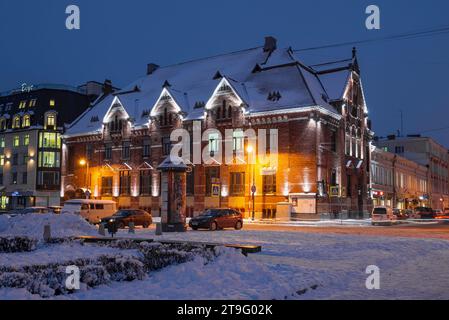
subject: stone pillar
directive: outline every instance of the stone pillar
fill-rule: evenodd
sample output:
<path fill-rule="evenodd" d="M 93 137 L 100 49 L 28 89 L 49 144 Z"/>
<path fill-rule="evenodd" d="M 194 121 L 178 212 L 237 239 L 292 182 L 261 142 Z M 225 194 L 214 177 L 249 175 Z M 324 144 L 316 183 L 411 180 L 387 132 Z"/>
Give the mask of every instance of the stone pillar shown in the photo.
<path fill-rule="evenodd" d="M 187 166 L 181 158 L 176 158 L 168 156 L 157 169 L 161 171 L 161 187 L 160 194 L 162 202 L 161 212 L 162 232 L 182 232 L 186 231 L 186 174 Z"/>

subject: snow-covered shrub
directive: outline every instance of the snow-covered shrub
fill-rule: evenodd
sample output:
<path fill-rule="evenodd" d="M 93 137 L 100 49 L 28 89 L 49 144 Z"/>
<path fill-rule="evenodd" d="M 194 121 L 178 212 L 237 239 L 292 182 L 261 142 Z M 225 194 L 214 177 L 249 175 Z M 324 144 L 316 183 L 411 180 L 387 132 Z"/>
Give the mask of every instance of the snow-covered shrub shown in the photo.
<path fill-rule="evenodd" d="M 80 281 L 85 284 L 89 287 L 95 287 L 100 285 L 109 283 L 110 281 L 110 275 L 107 271 L 105 267 L 101 265 L 89 265 L 80 269 Z"/>
<path fill-rule="evenodd" d="M 133 257 L 129 256 L 124 256 L 119 255 L 115 256 L 103 256 L 99 258 L 100 263 L 106 270 L 110 275 L 111 280 L 116 281 L 129 281 L 140 280 L 144 279 L 146 275 L 144 263 Z"/>
<path fill-rule="evenodd" d="M 192 260 L 197 256 L 201 256 L 212 259 L 214 253 L 209 249 L 202 247 L 180 244 L 169 244 L 171 245 L 156 243 L 150 243 L 144 242 L 140 244 L 139 249 L 143 256 L 143 262 L 148 271 L 158 270 L 170 265 L 184 263 Z"/>
<path fill-rule="evenodd" d="M 32 276 L 28 274 L 21 272 L 11 272 L 7 273 L 1 273 L 0 276 L 0 288 L 4 287 L 13 288 L 26 288 L 28 284 L 32 281 Z"/>
<path fill-rule="evenodd" d="M 26 237 L 21 237 L 15 236 L 17 237 L 8 236 L 10 237 L 0 237 L 0 252 L 10 253 L 17 252 L 28 252 L 32 251 L 36 249 L 37 241 L 38 240 Z"/>

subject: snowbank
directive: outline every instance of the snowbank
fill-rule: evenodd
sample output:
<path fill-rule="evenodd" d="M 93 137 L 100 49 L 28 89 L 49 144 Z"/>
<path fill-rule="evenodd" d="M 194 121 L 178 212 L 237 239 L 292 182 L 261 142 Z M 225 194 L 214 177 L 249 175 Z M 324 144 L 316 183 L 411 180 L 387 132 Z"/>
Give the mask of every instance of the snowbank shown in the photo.
<path fill-rule="evenodd" d="M 245 299 L 266 300 L 292 298 L 296 297 L 295 292 L 299 289 L 307 288 L 307 284 L 302 282 L 298 288 L 298 283 L 291 283 L 288 278 L 281 277 L 252 256 L 245 257 L 237 249 L 223 248 L 221 253 L 214 261 L 207 263 L 201 256 L 187 263 L 170 266 L 158 272 L 150 273 L 150 277 L 145 280 L 126 283 L 113 283 L 101 286 L 91 290 L 76 293 L 65 298 L 86 300 L 97 299 L 113 300 L 130 299 L 139 299 L 150 300 L 155 299 L 200 300 Z"/>
<path fill-rule="evenodd" d="M 72 214 L 64 214 L 60 215 L 50 214 L 27 214 L 10 218 L 0 217 L 0 236 L 25 236 L 40 239 L 43 237 L 44 225 L 51 225 L 51 236 L 55 238 L 63 238 L 84 235 L 98 235 L 97 228 L 91 225 L 79 216 Z"/>

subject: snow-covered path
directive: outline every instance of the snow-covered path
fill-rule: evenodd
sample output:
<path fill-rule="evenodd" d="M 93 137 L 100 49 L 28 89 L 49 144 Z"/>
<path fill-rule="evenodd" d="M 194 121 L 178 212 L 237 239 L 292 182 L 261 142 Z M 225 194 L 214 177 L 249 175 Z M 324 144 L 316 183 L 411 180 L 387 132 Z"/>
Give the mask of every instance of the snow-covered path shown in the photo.
<path fill-rule="evenodd" d="M 449 241 L 442 240 L 387 237 L 374 237 L 351 235 L 250 230 L 209 232 L 203 231 L 174 234 L 166 234 L 157 238 L 152 230 L 139 229 L 134 237 L 158 239 L 250 244 L 257 244 L 263 247 L 263 252 L 245 257 L 233 249 L 229 249 L 212 263 L 205 265 L 199 260 L 169 267 L 149 275 L 146 280 L 127 283 L 114 283 L 60 298 L 65 299 L 263 299 L 353 299 L 449 299 L 449 278 L 445 270 L 449 265 Z M 380 290 L 368 290 L 365 286 L 367 275 L 365 271 L 368 265 L 377 265 L 380 269 Z M 0 289 L 0 299 L 13 298 L 36 298 L 22 291 Z M 118 236 L 129 236 L 124 230 Z M 309 288 L 319 286 L 314 290 Z M 308 289 L 305 293 L 300 291 Z"/>
<path fill-rule="evenodd" d="M 281 299 L 283 295 L 298 299 L 449 299 L 449 278 L 445 271 L 449 264 L 449 242 L 440 240 L 425 240 L 405 238 L 391 238 L 330 235 L 290 232 L 247 231 L 195 232 L 191 231 L 184 234 L 165 234 L 160 238 L 165 239 L 254 244 L 263 245 L 263 253 L 252 255 L 248 258 L 234 256 L 222 257 L 212 264 L 205 267 L 195 262 L 173 267 L 154 275 L 145 281 L 128 284 L 115 284 L 111 287 L 99 289 L 77 294 L 72 298 L 99 298 L 172 299 Z M 381 290 L 367 290 L 365 286 L 367 276 L 365 272 L 368 265 L 375 265 L 380 268 L 381 282 Z M 305 294 L 290 296 L 295 292 L 312 286 L 319 285 L 316 290 L 308 290 Z M 155 237 L 153 231 L 139 230 L 137 236 Z"/>

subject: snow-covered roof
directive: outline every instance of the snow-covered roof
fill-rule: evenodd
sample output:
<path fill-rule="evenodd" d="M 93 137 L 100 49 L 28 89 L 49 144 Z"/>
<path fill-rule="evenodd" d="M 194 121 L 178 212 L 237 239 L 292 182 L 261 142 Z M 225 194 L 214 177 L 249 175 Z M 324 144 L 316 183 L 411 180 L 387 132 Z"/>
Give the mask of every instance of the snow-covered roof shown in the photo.
<path fill-rule="evenodd" d="M 334 94 L 334 90 L 329 86 L 330 95 L 326 92 L 327 88 L 314 70 L 301 64 L 289 49 L 278 49 L 270 53 L 265 51 L 260 47 L 250 49 L 191 61 L 159 68 L 151 74 L 137 80 L 92 107 L 73 123 L 66 133 L 69 136 L 87 134 L 101 130 L 102 122 L 112 103 L 118 100 L 133 121 L 135 127 L 143 126 L 148 124 L 148 114 L 156 105 L 164 89 L 166 90 L 184 114 L 184 120 L 190 120 L 201 119 L 204 115 L 204 106 L 210 99 L 224 78 L 245 106 L 246 111 L 252 114 L 256 113 L 296 108 L 318 106 L 338 116 L 338 112 L 328 103 Z M 280 97 L 268 99 L 273 92 L 279 93 Z M 101 119 L 93 122 L 92 119 Z"/>

